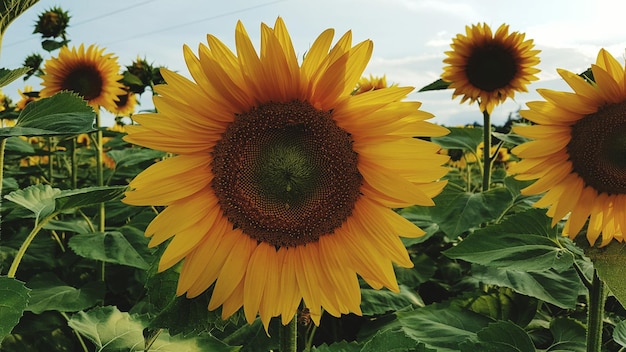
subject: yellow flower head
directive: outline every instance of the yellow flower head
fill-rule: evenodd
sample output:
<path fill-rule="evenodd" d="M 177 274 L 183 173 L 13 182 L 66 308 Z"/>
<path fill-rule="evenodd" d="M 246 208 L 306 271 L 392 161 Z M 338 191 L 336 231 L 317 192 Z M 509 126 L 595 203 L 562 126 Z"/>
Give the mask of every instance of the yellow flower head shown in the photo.
<path fill-rule="evenodd" d="M 525 34 L 517 32 L 509 33 L 509 26 L 503 23 L 494 35 L 487 24 L 466 26 L 466 35 L 458 34 L 451 45 L 452 51 L 446 51 L 447 58 L 443 62 L 447 64 L 442 75 L 443 80 L 451 83 L 450 88 L 454 89 L 453 97 L 462 96 L 461 104 L 468 100 L 472 103 L 479 101 L 481 111 L 486 111 L 490 114 L 495 106 L 514 96 L 515 92 L 527 92 L 526 85 L 539 78 L 534 75 L 540 71 L 535 67 L 540 61 L 538 56 L 539 50 L 533 50 L 534 45 L 532 40 L 525 40 Z"/>
<path fill-rule="evenodd" d="M 519 180 L 538 180 L 522 191 L 526 194 L 539 194 L 547 192 L 534 206 L 541 207 L 550 207 L 547 214 L 553 218 L 553 225 L 569 214 L 563 233 L 574 239 L 589 219 L 586 235 L 591 246 L 602 235 L 601 246 L 608 244 L 612 238 L 623 242 L 626 225 L 626 83 L 623 66 L 605 50 L 601 50 L 592 69 L 595 82 L 588 82 L 575 73 L 563 70 L 557 71 L 575 93 L 542 89 L 538 91 L 545 100 L 527 103 L 529 109 L 520 112 L 523 117 L 535 123 L 531 126 L 518 126 L 513 129 L 518 134 L 534 140 L 514 148 L 512 152 L 523 159 L 509 169 Z"/>
<path fill-rule="evenodd" d="M 46 61 L 43 70 L 42 83 L 44 87 L 40 93 L 40 97 L 48 97 L 65 90 L 72 91 L 80 95 L 96 110 L 101 106 L 110 111 L 115 109 L 118 96 L 125 94 L 122 83 L 118 82 L 122 77 L 117 59 L 113 54 L 104 54 L 104 50 L 94 45 L 90 45 L 87 49 L 81 44 L 79 48 L 62 47 L 57 58 L 52 58 Z"/>
<path fill-rule="evenodd" d="M 387 85 L 386 76 L 382 76 L 380 77 L 371 75 L 368 77 L 362 77 L 358 82 L 354 94 L 359 94 L 373 90 L 383 89 L 388 87 Z"/>
<path fill-rule="evenodd" d="M 332 46 L 334 29 L 325 30 L 314 42 L 300 65 L 283 19 L 278 18 L 273 28 L 262 23 L 260 53 L 256 51 L 241 21 L 235 26 L 236 53 L 212 35 L 208 35 L 208 46 L 200 45 L 197 56 L 185 45 L 184 55 L 192 80 L 164 68 L 161 72 L 168 84 L 157 86 L 154 101 L 157 113 L 134 115 L 139 125 L 126 126 L 128 142 L 178 155 L 152 165 L 133 180 L 124 200 L 128 204 L 167 206 L 145 230 L 153 247 L 171 238 L 158 266 L 162 271 L 183 260 L 176 293 L 194 297 L 212 287 L 209 309 L 221 307 L 224 319 L 242 307 L 249 323 L 259 315 L 266 329 L 272 317 L 281 316 L 284 325 L 293 318 L 302 300 L 309 310 L 313 321 L 319 325 L 322 309 L 334 316 L 350 313 L 360 314 L 360 288 L 357 274 L 376 289 L 384 287 L 399 292 L 392 264 L 408 268 L 413 265 L 398 235 L 416 237 L 424 232 L 391 209 L 415 204 L 433 205 L 432 198 L 440 192 L 446 182 L 433 182 L 446 174 L 447 156 L 438 154 L 439 146 L 414 136 L 441 136 L 449 131 L 426 121 L 433 115 L 418 109 L 421 103 L 401 101 L 413 87 L 393 87 L 351 95 L 371 56 L 373 45 L 369 39 L 353 46 L 351 32 L 346 33 Z"/>
<path fill-rule="evenodd" d="M 28 103 L 38 100 L 38 98 L 27 94 L 25 93 L 30 93 L 33 91 L 33 87 L 28 85 L 26 85 L 23 91 L 18 89 L 18 92 L 21 97 L 21 100 L 16 103 L 16 110 L 23 110 Z"/>
<path fill-rule="evenodd" d="M 137 104 L 137 99 L 136 94 L 132 92 L 126 86 L 125 90 L 125 94 L 118 96 L 118 100 L 115 103 L 116 108 L 114 110 L 110 111 L 117 116 L 131 116 L 135 111 Z"/>

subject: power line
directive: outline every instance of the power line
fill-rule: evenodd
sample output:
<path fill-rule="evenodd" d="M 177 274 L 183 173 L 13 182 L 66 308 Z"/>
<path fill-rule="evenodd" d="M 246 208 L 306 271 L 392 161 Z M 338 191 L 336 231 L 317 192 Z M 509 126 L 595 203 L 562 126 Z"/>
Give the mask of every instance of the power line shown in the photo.
<path fill-rule="evenodd" d="M 144 37 L 172 30 L 199 23 L 216 19 L 228 16 L 235 14 L 246 12 L 251 10 L 260 8 L 286 1 L 287 0 L 277 0 L 257 5 L 216 15 L 189 22 L 184 23 L 165 28 L 155 31 L 146 32 L 132 36 L 128 36 L 122 39 L 116 40 L 106 44 L 117 43 L 130 40 Z"/>

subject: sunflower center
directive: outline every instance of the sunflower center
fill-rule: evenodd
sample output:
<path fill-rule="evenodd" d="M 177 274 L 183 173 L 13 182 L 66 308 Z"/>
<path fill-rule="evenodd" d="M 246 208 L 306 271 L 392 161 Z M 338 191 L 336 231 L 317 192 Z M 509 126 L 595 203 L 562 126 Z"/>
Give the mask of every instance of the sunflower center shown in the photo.
<path fill-rule="evenodd" d="M 600 193 L 615 194 L 626 194 L 626 102 L 606 105 L 594 113 L 587 115 L 572 126 L 571 139 L 567 146 L 567 151 L 573 166 L 574 172 L 578 173 L 587 185 L 592 187 Z"/>
<path fill-rule="evenodd" d="M 102 78 L 99 72 L 96 68 L 89 66 L 85 66 L 81 67 L 77 67 L 68 73 L 61 85 L 62 90 L 70 90 L 82 96 L 86 100 L 91 100 L 99 96 L 101 92 L 103 83 Z"/>
<path fill-rule="evenodd" d="M 517 74 L 518 69 L 517 60 L 512 50 L 501 45 L 493 43 L 477 47 L 473 51 L 468 59 L 465 69 L 466 74 L 470 83 L 481 90 L 489 92 L 508 86 Z"/>
<path fill-rule="evenodd" d="M 212 168 L 214 178 L 211 184 L 225 215 L 233 225 L 254 239 L 279 247 L 292 247 L 316 241 L 323 235 L 333 233 L 349 217 L 360 194 L 362 177 L 358 170 L 358 157 L 352 148 L 351 135 L 336 125 L 329 112 L 317 110 L 305 102 L 293 101 L 288 103 L 268 103 L 236 116 L 214 148 Z"/>

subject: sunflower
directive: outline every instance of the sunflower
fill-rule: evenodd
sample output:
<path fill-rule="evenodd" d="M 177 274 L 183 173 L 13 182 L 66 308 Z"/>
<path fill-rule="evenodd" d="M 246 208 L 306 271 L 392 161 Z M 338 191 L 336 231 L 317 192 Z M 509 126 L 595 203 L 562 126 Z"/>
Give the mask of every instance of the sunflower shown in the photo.
<path fill-rule="evenodd" d="M 575 93 L 546 90 L 537 90 L 546 101 L 528 102 L 529 110 L 520 111 L 522 116 L 536 125 L 513 127 L 516 133 L 534 140 L 515 147 L 512 152 L 523 159 L 509 169 L 521 180 L 538 180 L 522 191 L 526 194 L 538 194 L 548 191 L 534 206 L 541 207 L 550 206 L 547 214 L 553 218 L 553 225 L 570 213 L 562 232 L 571 238 L 575 238 L 589 218 L 586 236 L 591 246 L 602 235 L 600 246 L 608 244 L 612 238 L 622 242 L 626 223 L 626 145 L 624 137 L 626 133 L 626 83 L 623 66 L 605 50 L 601 50 L 592 69 L 595 82 L 587 82 L 577 74 L 564 70 L 557 71 Z"/>
<path fill-rule="evenodd" d="M 540 70 L 534 67 L 540 62 L 538 56 L 539 50 L 533 50 L 534 45 L 532 40 L 525 40 L 525 34 L 517 32 L 509 33 L 509 26 L 505 24 L 501 25 L 494 35 L 487 24 L 466 26 L 466 35 L 458 34 L 451 45 L 452 51 L 447 51 L 444 63 L 449 65 L 444 67 L 443 80 L 451 83 L 449 87 L 454 89 L 453 98 L 462 95 L 461 104 L 468 100 L 472 103 L 479 101 L 480 110 L 490 114 L 495 106 L 509 98 L 513 98 L 516 91 L 527 91 L 526 85 L 539 78 L 535 76 Z"/>
<path fill-rule="evenodd" d="M 71 50 L 65 46 L 61 48 L 58 57 L 47 60 L 43 69 L 42 83 L 44 87 L 40 93 L 40 97 L 48 97 L 65 90 L 72 91 L 80 95 L 96 110 L 101 106 L 108 110 L 114 110 L 119 96 L 125 94 L 122 83 L 118 82 L 123 76 L 119 73 L 120 67 L 114 54 L 104 54 L 104 50 L 94 45 L 90 45 L 87 49 L 81 44 L 77 50 L 74 46 Z"/>
<path fill-rule="evenodd" d="M 382 89 L 388 87 L 385 75 L 380 77 L 371 75 L 368 77 L 362 77 L 358 82 L 354 94 L 360 94 L 368 91 Z"/>
<path fill-rule="evenodd" d="M 472 152 L 466 151 L 462 149 L 443 149 L 439 152 L 444 155 L 448 155 L 450 158 L 447 163 L 448 166 L 452 168 L 465 169 L 467 166 L 467 164 L 475 163 L 477 161 L 476 157 Z"/>
<path fill-rule="evenodd" d="M 115 103 L 115 109 L 109 111 L 117 116 L 131 116 L 135 111 L 137 103 L 137 98 L 135 93 L 131 92 L 128 87 L 124 87 L 125 94 L 119 95 L 118 99 Z"/>
<path fill-rule="evenodd" d="M 21 96 L 21 100 L 16 103 L 16 111 L 23 110 L 27 104 L 28 104 L 34 101 L 38 100 L 38 98 L 34 96 L 27 94 L 28 93 L 32 93 L 33 91 L 33 87 L 29 85 L 25 85 L 23 91 L 19 89 L 18 90 L 19 95 Z"/>
<path fill-rule="evenodd" d="M 398 235 L 409 237 L 421 236 L 424 232 L 391 209 L 415 204 L 433 205 L 432 198 L 440 192 L 446 182 L 433 182 L 446 174 L 447 156 L 437 154 L 439 146 L 413 136 L 441 136 L 449 131 L 426 120 L 434 115 L 418 110 L 420 102 L 402 102 L 413 87 L 393 87 L 351 95 L 371 56 L 373 45 L 369 39 L 353 46 L 350 30 L 331 47 L 335 30 L 327 29 L 315 40 L 300 65 L 283 20 L 278 18 L 273 28 L 262 23 L 260 56 L 240 21 L 235 28 L 236 54 L 212 35 L 208 35 L 208 46 L 200 45 L 198 57 L 185 45 L 183 53 L 193 81 L 167 69 L 161 71 L 168 84 L 157 86 L 154 101 L 157 113 L 134 115 L 139 125 L 128 125 L 126 141 L 177 155 L 148 167 L 130 183 L 124 202 L 134 205 L 158 205 L 167 207 L 147 226 L 146 235 L 151 236 L 150 247 L 172 238 L 159 263 L 159 270 L 165 270 L 183 260 L 176 294 L 194 297 L 213 286 L 208 309 L 221 308 L 225 319 L 242 307 L 246 318 L 250 323 L 259 315 L 266 329 L 271 318 L 280 316 L 284 325 L 294 317 L 301 300 L 310 311 L 312 320 L 319 325 L 322 309 L 336 317 L 350 312 L 360 314 L 360 287 L 357 274 L 376 290 L 385 287 L 397 293 L 399 289 L 391 263 L 407 268 L 413 265 Z"/>

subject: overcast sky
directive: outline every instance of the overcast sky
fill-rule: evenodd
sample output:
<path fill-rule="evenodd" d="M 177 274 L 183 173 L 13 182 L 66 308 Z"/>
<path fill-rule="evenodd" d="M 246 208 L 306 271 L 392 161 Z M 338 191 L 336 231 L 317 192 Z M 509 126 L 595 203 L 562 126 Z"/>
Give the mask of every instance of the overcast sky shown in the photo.
<path fill-rule="evenodd" d="M 40 47 L 40 38 L 32 33 L 38 14 L 53 6 L 60 6 L 72 15 L 69 31 L 70 45 L 97 44 L 118 56 L 121 66 L 129 65 L 137 56 L 144 57 L 154 64 L 164 66 L 187 75 L 181 48 L 185 43 L 195 50 L 200 42 L 206 42 L 206 33 L 214 34 L 234 50 L 234 31 L 237 20 L 242 20 L 258 50 L 260 22 L 272 25 L 278 15 L 283 17 L 299 55 L 303 55 L 322 30 L 332 27 L 336 29 L 336 39 L 349 29 L 353 31 L 354 44 L 368 38 L 374 41 L 374 53 L 365 74 L 386 75 L 389 82 L 418 88 L 408 98 L 423 102 L 422 109 L 436 115 L 434 122 L 451 126 L 483 121 L 477 105 L 459 104 L 460 99 L 451 100 L 451 90 L 419 93 L 418 89 L 438 79 L 442 71 L 443 60 L 453 37 L 464 32 L 467 25 L 485 22 L 495 30 L 502 23 L 509 23 L 511 31 L 525 32 L 527 38 L 535 40 L 536 48 L 541 50 L 540 80 L 529 86 L 530 93 L 516 94 L 516 99 L 496 108 L 493 113 L 494 124 L 502 124 L 510 113 L 525 107 L 524 102 L 541 99 L 534 89 L 541 88 L 569 90 L 556 73 L 556 67 L 582 73 L 593 62 L 600 48 L 605 48 L 623 63 L 625 57 L 626 29 L 623 21 L 622 0 L 537 0 L 515 1 L 475 0 L 457 1 L 435 0 L 232 0 L 228 1 L 206 0 L 42 0 L 11 24 L 4 37 L 0 67 L 18 68 L 26 56 L 34 52 L 50 57 Z M 6 94 L 17 100 L 17 89 L 25 85 L 21 80 L 3 89 Z M 148 92 L 142 99 L 142 108 L 152 108 Z M 33 77 L 25 82 L 38 88 L 40 80 Z"/>

